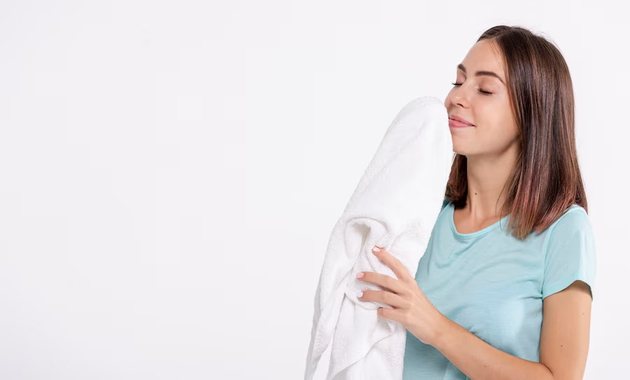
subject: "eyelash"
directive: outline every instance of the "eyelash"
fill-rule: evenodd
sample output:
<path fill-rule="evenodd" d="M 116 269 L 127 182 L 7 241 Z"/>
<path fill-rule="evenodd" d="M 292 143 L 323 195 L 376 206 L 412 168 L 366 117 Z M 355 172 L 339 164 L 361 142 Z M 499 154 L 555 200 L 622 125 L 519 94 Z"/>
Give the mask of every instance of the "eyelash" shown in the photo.
<path fill-rule="evenodd" d="M 478 91 L 484 95 L 491 95 L 492 93 L 493 92 L 482 91 L 484 90 L 480 90 Z M 459 86 L 462 84 L 460 83 L 451 83 L 455 86 Z"/>

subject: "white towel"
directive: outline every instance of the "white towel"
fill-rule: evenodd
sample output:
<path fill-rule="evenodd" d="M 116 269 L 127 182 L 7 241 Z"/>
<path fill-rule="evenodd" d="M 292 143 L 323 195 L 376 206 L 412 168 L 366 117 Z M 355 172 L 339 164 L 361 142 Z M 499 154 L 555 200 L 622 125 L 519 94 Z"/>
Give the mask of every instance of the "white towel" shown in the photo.
<path fill-rule="evenodd" d="M 370 252 L 374 245 L 383 247 L 402 262 L 414 277 L 418 263 L 425 250 L 442 204 L 454 156 L 446 109 L 442 101 L 432 96 L 424 96 L 412 100 L 404 106 L 390 125 L 330 237 L 314 301 L 314 314 L 305 372 L 305 380 L 312 380 L 319 360 L 329 343 L 333 341 L 327 380 L 401 379 L 402 375 L 406 330 L 402 324 L 376 315 L 378 307 L 392 307 L 378 302 L 359 301 L 357 297 L 358 292 L 365 289 L 382 290 L 380 286 L 358 280 L 355 275 L 361 271 L 377 272 L 397 278 L 392 270 Z"/>

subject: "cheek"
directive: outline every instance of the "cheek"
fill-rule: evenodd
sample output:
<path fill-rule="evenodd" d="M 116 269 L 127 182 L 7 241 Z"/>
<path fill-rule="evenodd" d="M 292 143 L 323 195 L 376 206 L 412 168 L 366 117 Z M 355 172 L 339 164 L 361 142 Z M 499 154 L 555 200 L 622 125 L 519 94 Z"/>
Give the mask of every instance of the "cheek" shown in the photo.
<path fill-rule="evenodd" d="M 501 135 L 506 139 L 511 140 L 518 135 L 519 131 L 513 116 L 510 112 L 510 114 L 503 115 L 503 116 L 500 120 L 500 127 L 501 125 L 500 131 Z"/>
<path fill-rule="evenodd" d="M 516 128 L 512 125 L 512 121 L 494 120 L 493 122 L 485 125 L 479 132 L 481 132 L 484 140 L 488 143 L 487 147 L 492 150 L 499 151 L 506 149 L 514 140 L 517 135 Z"/>

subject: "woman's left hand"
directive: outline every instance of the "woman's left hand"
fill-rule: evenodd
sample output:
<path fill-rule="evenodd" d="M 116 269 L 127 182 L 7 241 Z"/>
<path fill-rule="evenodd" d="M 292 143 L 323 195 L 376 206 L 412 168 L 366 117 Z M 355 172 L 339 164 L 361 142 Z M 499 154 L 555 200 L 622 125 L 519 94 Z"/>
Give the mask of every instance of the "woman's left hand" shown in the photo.
<path fill-rule="evenodd" d="M 416 280 L 399 260 L 384 249 L 376 246 L 372 251 L 382 262 L 392 269 L 398 279 L 386 275 L 373 272 L 361 272 L 363 276 L 357 278 L 361 281 L 372 283 L 380 286 L 386 290 L 365 290 L 359 300 L 380 302 L 392 306 L 393 309 L 381 307 L 377 310 L 378 316 L 399 322 L 411 333 L 424 343 L 430 345 L 435 345 L 435 341 L 439 335 L 446 318 L 427 298 L 416 282 Z"/>

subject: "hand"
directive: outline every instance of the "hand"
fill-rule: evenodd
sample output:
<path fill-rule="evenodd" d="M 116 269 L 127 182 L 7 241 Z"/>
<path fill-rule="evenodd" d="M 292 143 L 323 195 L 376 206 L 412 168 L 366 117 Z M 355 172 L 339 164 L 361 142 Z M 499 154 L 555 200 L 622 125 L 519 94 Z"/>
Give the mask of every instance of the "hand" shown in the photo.
<path fill-rule="evenodd" d="M 446 318 L 427 298 L 417 284 L 416 280 L 399 260 L 384 249 L 376 246 L 372 252 L 395 273 L 398 279 L 386 275 L 373 272 L 362 272 L 357 275 L 358 280 L 372 283 L 382 287 L 387 290 L 365 290 L 359 300 L 366 301 L 375 301 L 390 305 L 393 309 L 381 307 L 377 309 L 377 315 L 400 323 L 423 343 L 433 345 L 440 334 Z"/>

